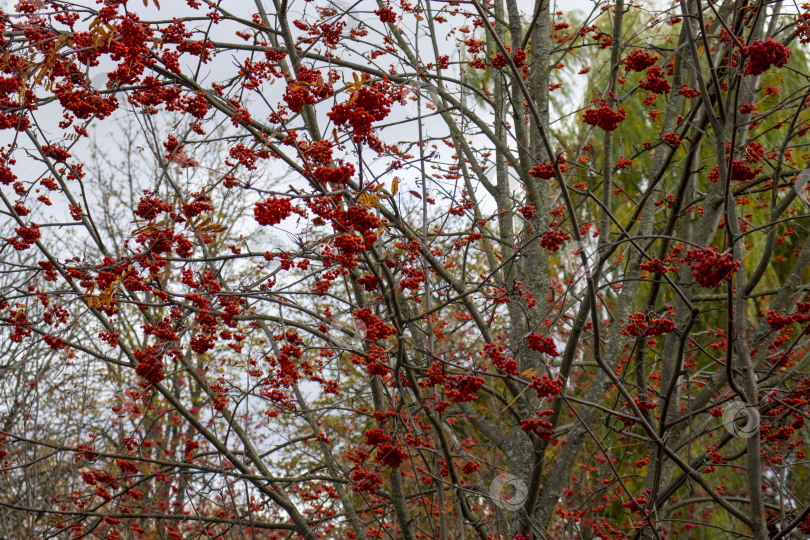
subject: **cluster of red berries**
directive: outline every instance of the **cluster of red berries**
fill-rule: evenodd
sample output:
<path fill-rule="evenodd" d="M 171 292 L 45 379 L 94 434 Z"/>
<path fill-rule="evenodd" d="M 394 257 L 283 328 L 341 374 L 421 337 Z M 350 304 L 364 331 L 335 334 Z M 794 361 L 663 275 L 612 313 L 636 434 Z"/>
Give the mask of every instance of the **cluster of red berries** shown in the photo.
<path fill-rule="evenodd" d="M 678 92 L 678 94 L 689 99 L 699 97 L 701 93 L 697 90 L 688 86 L 687 84 L 683 84 L 681 89 Z"/>
<path fill-rule="evenodd" d="M 466 464 L 462 468 L 462 472 L 465 474 L 471 474 L 480 470 L 480 464 L 469 459 Z"/>
<path fill-rule="evenodd" d="M 199 449 L 199 442 L 189 439 L 185 441 L 184 454 L 185 458 L 188 463 L 193 464 L 193 452 Z"/>
<path fill-rule="evenodd" d="M 547 163 L 541 163 L 529 170 L 529 175 L 530 175 L 536 178 L 547 179 L 555 178 L 555 172 L 552 162 Z M 566 163 L 566 158 L 562 154 L 558 156 L 558 164 L 561 172 L 564 173 L 571 168 Z"/>
<path fill-rule="evenodd" d="M 0 110 L 9 111 L 15 111 L 19 106 L 16 102 L 16 98 L 24 84 L 21 77 L 16 76 L 14 77 L 0 77 Z M 30 119 L 23 117 L 24 111 L 20 111 L 15 114 L 0 114 L 0 130 L 9 129 L 15 129 L 18 131 L 24 131 L 30 125 Z M 29 87 L 25 92 L 25 102 L 27 106 L 33 107 L 36 102 L 36 97 Z"/>
<path fill-rule="evenodd" d="M 635 397 L 633 400 L 640 411 L 645 417 L 649 412 L 657 407 L 657 403 L 640 399 Z M 634 420 L 623 418 L 621 418 L 622 422 L 627 426 L 631 426 L 635 424 Z M 627 402 L 624 403 L 630 410 L 630 404 Z M 635 416 L 634 412 L 632 416 Z"/>
<path fill-rule="evenodd" d="M 371 134 L 373 121 L 382 121 L 390 112 L 390 107 L 393 102 L 389 96 L 382 92 L 382 86 L 378 85 L 363 86 L 355 92 L 349 102 L 345 104 L 335 104 L 327 115 L 337 127 L 347 123 L 353 128 L 355 142 L 365 142 Z"/>
<path fill-rule="evenodd" d="M 377 446 L 383 444 L 387 444 L 390 440 L 390 438 L 382 429 L 376 428 L 368 431 L 365 434 L 366 437 L 365 444 L 371 446 Z"/>
<path fill-rule="evenodd" d="M 375 341 L 387 339 L 391 335 L 396 333 L 395 329 L 385 323 L 368 308 L 362 308 L 352 314 L 354 318 L 360 320 L 365 326 L 365 338 L 371 341 Z"/>
<path fill-rule="evenodd" d="M 646 79 L 639 83 L 639 87 L 655 94 L 666 94 L 670 92 L 671 88 L 670 84 L 663 73 L 660 66 L 652 66 L 647 72 Z"/>
<path fill-rule="evenodd" d="M 623 62 L 626 71 L 640 72 L 655 64 L 659 60 L 659 56 L 653 56 L 641 49 L 636 49 L 627 56 Z"/>
<path fill-rule="evenodd" d="M 312 105 L 317 103 L 319 98 L 323 99 L 331 95 L 332 91 L 331 85 L 324 83 L 322 78 L 318 79 L 320 75 L 320 70 L 314 70 L 301 66 L 298 73 L 297 81 L 288 85 L 285 91 L 283 98 L 292 112 L 300 113 L 304 106 L 308 104 Z"/>
<path fill-rule="evenodd" d="M 390 467 L 394 469 L 399 468 L 408 458 L 408 454 L 398 446 L 383 444 L 378 447 L 378 450 L 374 460 L 376 463 Z"/>
<path fill-rule="evenodd" d="M 755 179 L 762 169 L 760 168 L 753 169 L 748 165 L 742 162 L 742 160 L 733 161 L 731 173 L 731 180 L 745 183 Z M 718 167 L 714 166 L 707 176 L 710 181 L 717 182 L 720 180 L 720 176 Z"/>
<path fill-rule="evenodd" d="M 258 158 L 267 159 L 271 156 L 269 152 L 262 150 L 253 150 L 240 143 L 230 149 L 229 152 L 230 157 L 235 159 L 248 170 L 256 170 L 256 162 Z"/>
<path fill-rule="evenodd" d="M 41 233 L 37 224 L 32 222 L 29 227 L 22 226 L 14 229 L 19 238 L 7 238 L 6 241 L 13 246 L 16 251 L 24 251 L 30 248 L 41 237 Z"/>
<path fill-rule="evenodd" d="M 442 384 L 447 380 L 447 376 L 444 370 L 443 366 L 440 362 L 434 361 L 428 369 L 426 375 L 426 379 L 418 383 L 420 387 L 425 388 Z"/>
<path fill-rule="evenodd" d="M 676 327 L 674 321 L 665 319 L 656 319 L 648 316 L 642 313 L 638 313 L 628 315 L 631 323 L 621 331 L 621 334 L 633 337 L 643 336 L 648 337 L 653 337 L 658 336 L 675 331 Z"/>
<path fill-rule="evenodd" d="M 626 112 L 623 107 L 614 112 L 603 99 L 600 106 L 594 109 L 588 109 L 583 116 L 583 121 L 587 124 L 598 127 L 607 132 L 614 131 L 622 121 L 626 120 Z"/>
<path fill-rule="evenodd" d="M 384 23 L 390 23 L 392 24 L 396 22 L 396 13 L 389 7 L 384 7 L 374 11 L 375 15 L 379 17 L 380 21 Z"/>
<path fill-rule="evenodd" d="M 540 242 L 541 247 L 548 249 L 549 253 L 556 252 L 564 242 L 570 238 L 562 229 L 551 229 L 544 233 Z"/>
<path fill-rule="evenodd" d="M 518 209 L 518 210 L 523 216 L 527 220 L 531 220 L 534 218 L 536 211 L 535 207 L 531 205 L 527 205 Z"/>
<path fill-rule="evenodd" d="M 805 44 L 810 43 L 810 12 L 807 12 L 797 16 L 797 23 L 795 31 L 795 35 L 799 38 L 800 43 Z M 810 518 L 808 518 L 808 522 L 810 523 Z"/>
<path fill-rule="evenodd" d="M 261 203 L 257 203 L 254 208 L 254 217 L 259 224 L 265 226 L 272 226 L 277 224 L 289 217 L 292 212 L 292 206 L 289 198 L 281 198 L 271 197 L 266 201 Z"/>
<path fill-rule="evenodd" d="M 135 370 L 138 375 L 153 384 L 159 384 L 165 377 L 161 356 L 154 347 L 150 346 L 135 351 L 134 355 L 138 363 Z"/>
<path fill-rule="evenodd" d="M 326 167 L 316 167 L 312 172 L 315 179 L 322 184 L 328 183 L 341 185 L 348 183 L 355 172 L 354 166 L 350 163 L 344 164 L 342 163 L 334 168 Z"/>
<path fill-rule="evenodd" d="M 362 492 L 366 491 L 372 494 L 377 494 L 377 488 L 382 486 L 382 481 L 378 475 L 374 473 L 364 471 L 358 463 L 352 470 L 350 477 L 353 483 L 352 489 L 358 492 Z M 366 454 L 359 450 L 358 449 L 357 454 Z"/>
<path fill-rule="evenodd" d="M 553 165 L 550 163 L 542 163 L 529 170 L 529 174 L 534 177 L 544 179 L 549 179 L 554 178 L 556 174 Z"/>
<path fill-rule="evenodd" d="M 558 357 L 559 353 L 556 348 L 553 338 L 549 337 L 544 337 L 539 334 L 533 333 L 526 336 L 528 347 L 531 350 L 543 353 L 553 357 Z"/>
<path fill-rule="evenodd" d="M 648 505 L 648 501 L 646 497 L 642 496 L 640 497 L 634 498 L 629 501 L 622 503 L 622 507 L 639 514 L 644 514 L 646 506 Z"/>
<path fill-rule="evenodd" d="M 342 264 L 347 268 L 352 268 L 357 264 L 352 255 L 360 253 L 370 247 L 375 242 L 377 237 L 372 234 L 368 236 L 368 241 L 365 241 L 363 236 L 349 232 L 337 236 L 332 242 L 334 246 L 338 248 L 345 258 Z"/>
<path fill-rule="evenodd" d="M 661 138 L 670 146 L 676 148 L 680 146 L 682 142 L 675 132 L 671 132 L 666 134 Z"/>
<path fill-rule="evenodd" d="M 748 57 L 748 61 L 745 67 L 744 75 L 759 75 L 765 72 L 772 66 L 779 68 L 783 67 L 788 61 L 792 51 L 779 42 L 773 40 L 769 37 L 766 41 L 762 42 L 756 40 L 749 46 L 743 48 L 744 52 Z"/>
<path fill-rule="evenodd" d="M 731 178 L 733 181 L 748 182 L 756 178 L 757 174 L 762 170 L 761 168 L 753 169 L 749 166 L 745 164 L 740 160 L 733 161 L 732 168 Z"/>
<path fill-rule="evenodd" d="M 529 419 L 520 421 L 522 431 L 533 433 L 542 440 L 547 441 L 551 440 L 554 437 L 555 431 L 551 423 L 540 419 Z M 546 410 L 542 411 L 536 411 L 536 414 L 542 417 L 553 414 L 553 410 Z"/>
<path fill-rule="evenodd" d="M 462 402 L 477 401 L 477 393 L 485 382 L 483 378 L 475 376 L 454 375 L 445 384 L 445 393 L 448 398 L 455 402 Z"/>
<path fill-rule="evenodd" d="M 380 225 L 380 220 L 367 208 L 360 206 L 351 206 L 345 211 L 339 210 L 334 213 L 333 218 L 335 222 L 347 229 L 354 230 L 363 233 L 377 229 Z M 332 225 L 335 230 L 340 230 L 338 226 Z"/>
<path fill-rule="evenodd" d="M 425 276 L 423 270 L 412 268 L 403 268 L 403 273 L 406 277 L 400 281 L 400 286 L 407 290 L 418 291 L 420 287 L 420 283 L 425 282 Z"/>
<path fill-rule="evenodd" d="M 721 284 L 723 280 L 730 281 L 732 276 L 741 266 L 741 262 L 732 260 L 732 256 L 730 253 L 723 256 L 718 253 L 716 248 L 711 249 L 699 250 L 688 250 L 686 257 L 681 261 L 688 264 L 693 270 L 692 275 L 701 287 L 711 289 L 715 288 Z"/>
<path fill-rule="evenodd" d="M 507 357 L 505 350 L 502 345 L 498 345 L 491 343 L 485 345 L 483 354 L 492 360 L 493 364 L 500 370 L 508 374 L 515 375 L 519 374 L 517 363 L 514 359 Z"/>
<path fill-rule="evenodd" d="M 640 267 L 642 271 L 648 271 L 657 274 L 665 274 L 669 271 L 677 272 L 677 268 L 669 268 L 665 266 L 659 259 L 655 258 L 652 261 L 641 263 Z"/>
<path fill-rule="evenodd" d="M 332 142 L 326 139 L 314 142 L 304 149 L 304 157 L 313 163 L 326 165 L 332 162 Z"/>
<path fill-rule="evenodd" d="M 619 160 L 615 165 L 617 169 L 625 169 L 631 166 L 633 162 L 632 161 L 632 160 L 621 155 Z"/>
<path fill-rule="evenodd" d="M 147 190 L 144 190 L 144 194 L 141 198 L 134 212 L 134 214 L 146 220 L 151 220 L 161 213 L 171 211 L 171 205 L 167 204 L 163 200 Z"/>
<path fill-rule="evenodd" d="M 745 158 L 746 162 L 751 163 L 758 163 L 763 159 L 761 158 L 765 155 L 765 151 L 761 142 L 756 141 L 748 144 L 745 151 Z"/>
<path fill-rule="evenodd" d="M 769 310 L 766 315 L 766 321 L 773 331 L 779 331 L 796 323 L 804 324 L 810 321 L 810 302 L 807 303 L 797 302 L 797 313 L 790 315 L 783 316 L 778 314 L 773 310 Z"/>
<path fill-rule="evenodd" d="M 564 384 L 562 380 L 558 379 L 552 379 L 545 375 L 534 379 L 531 385 L 537 392 L 537 397 L 542 398 L 557 395 L 561 392 Z"/>

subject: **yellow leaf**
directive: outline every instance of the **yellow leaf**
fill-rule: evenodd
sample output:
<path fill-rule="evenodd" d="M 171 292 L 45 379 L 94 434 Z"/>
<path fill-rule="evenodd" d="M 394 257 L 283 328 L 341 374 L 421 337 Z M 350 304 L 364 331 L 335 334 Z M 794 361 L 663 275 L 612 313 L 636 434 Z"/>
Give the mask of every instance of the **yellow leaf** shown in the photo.
<path fill-rule="evenodd" d="M 210 216 L 208 217 L 206 217 L 200 225 L 202 227 L 204 227 L 210 224 L 212 220 Z"/>
<path fill-rule="evenodd" d="M 219 224 L 214 224 L 202 228 L 203 231 L 215 233 L 221 233 L 227 231 L 227 227 Z"/>
<path fill-rule="evenodd" d="M 148 5 L 148 0 L 143 0 L 143 3 L 146 8 Z"/>
<path fill-rule="evenodd" d="M 333 128 L 333 137 L 336 145 L 339 145 L 339 141 L 338 134 L 336 128 Z"/>
<path fill-rule="evenodd" d="M 392 182 L 391 193 L 394 195 L 398 193 L 399 181 L 398 177 L 395 176 Z"/>
<path fill-rule="evenodd" d="M 349 100 L 346 105 L 347 107 L 352 105 L 356 100 L 359 96 L 358 92 L 353 92 Z"/>
<path fill-rule="evenodd" d="M 417 13 L 414 13 L 415 16 L 418 21 L 423 21 L 424 19 L 424 17 L 423 17 Z"/>
<path fill-rule="evenodd" d="M 367 208 L 377 207 L 378 202 L 376 194 L 364 193 L 358 197 L 358 202 L 363 206 Z"/>

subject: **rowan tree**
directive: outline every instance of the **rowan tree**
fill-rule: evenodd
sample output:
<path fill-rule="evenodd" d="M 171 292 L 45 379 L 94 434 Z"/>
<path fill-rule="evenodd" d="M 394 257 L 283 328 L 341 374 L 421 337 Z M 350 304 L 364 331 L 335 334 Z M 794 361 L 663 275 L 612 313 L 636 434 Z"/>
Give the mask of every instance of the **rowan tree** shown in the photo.
<path fill-rule="evenodd" d="M 208 538 L 665 539 L 728 536 L 770 540 L 810 537 L 810 497 L 803 438 L 810 409 L 807 193 L 810 3 L 682 0 L 653 7 L 623 0 L 593 2 L 591 13 L 558 11 L 546 1 L 280 0 L 230 3 L 211 0 L 173 2 L 21 0 L 0 13 L 1 212 L 0 332 L 3 336 L 0 528 L 6 538 Z"/>

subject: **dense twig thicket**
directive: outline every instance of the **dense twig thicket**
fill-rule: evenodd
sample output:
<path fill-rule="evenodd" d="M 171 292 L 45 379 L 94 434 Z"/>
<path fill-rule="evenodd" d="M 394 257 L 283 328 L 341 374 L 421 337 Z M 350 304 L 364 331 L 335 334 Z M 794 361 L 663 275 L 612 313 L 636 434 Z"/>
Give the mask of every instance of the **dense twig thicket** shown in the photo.
<path fill-rule="evenodd" d="M 647 7 L 633 0 L 596 0 L 590 12 L 563 12 L 547 1 L 489 0 L 242 0 L 107 0 L 77 4 L 58 0 L 21 0 L 0 13 L 0 209 L 3 213 L 0 279 L 0 411 L 0 537 L 10 539 L 92 538 L 115 539 L 545 539 L 808 538 L 810 528 L 805 418 L 810 411 L 808 266 L 807 135 L 810 125 L 810 6 L 779 0 L 685 0 Z"/>

